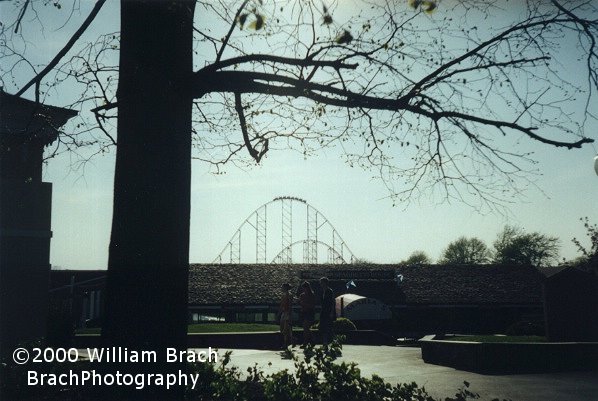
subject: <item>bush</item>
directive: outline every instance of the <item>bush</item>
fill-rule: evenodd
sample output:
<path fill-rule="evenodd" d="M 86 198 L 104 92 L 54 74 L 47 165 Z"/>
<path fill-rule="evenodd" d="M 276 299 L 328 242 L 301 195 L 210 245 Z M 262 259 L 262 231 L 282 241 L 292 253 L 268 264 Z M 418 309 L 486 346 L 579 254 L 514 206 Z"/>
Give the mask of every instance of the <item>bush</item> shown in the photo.
<path fill-rule="evenodd" d="M 354 323 L 350 320 L 346 318 L 342 317 L 336 319 L 333 323 L 333 329 L 334 333 L 347 333 L 347 332 L 356 330 L 356 327 Z"/>
<path fill-rule="evenodd" d="M 341 317 L 333 321 L 333 332 L 336 333 L 341 334 L 356 330 L 355 324 L 349 319 Z M 319 322 L 312 325 L 311 329 L 315 330 L 319 330 Z"/>

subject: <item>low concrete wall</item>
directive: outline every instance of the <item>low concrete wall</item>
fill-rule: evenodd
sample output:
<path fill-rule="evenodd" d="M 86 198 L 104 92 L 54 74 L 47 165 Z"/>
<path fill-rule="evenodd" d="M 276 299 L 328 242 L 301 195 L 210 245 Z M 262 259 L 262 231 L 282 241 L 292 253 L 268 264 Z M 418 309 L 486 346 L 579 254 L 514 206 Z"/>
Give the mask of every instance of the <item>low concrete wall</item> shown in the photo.
<path fill-rule="evenodd" d="M 598 368 L 598 343 L 487 343 L 456 341 L 445 340 L 436 336 L 426 336 L 420 342 L 422 353 L 422 359 L 427 363 L 449 366 L 462 370 L 484 373 L 525 373 L 576 370 L 589 370 Z"/>
<path fill-rule="evenodd" d="M 282 345 L 282 340 L 280 332 L 237 332 L 233 333 L 190 333 L 187 337 L 187 343 L 189 347 L 196 348 L 205 348 L 209 347 L 222 348 L 251 349 L 279 349 Z M 396 340 L 392 337 L 373 330 L 357 330 L 343 334 L 346 338 L 345 344 L 362 345 L 396 345 Z M 74 342 L 73 346 L 78 348 L 95 347 L 101 347 L 101 338 L 98 334 L 86 335 L 81 334 L 75 336 Z M 292 333 L 300 344 L 302 340 L 302 331 L 297 330 Z M 317 331 L 313 332 L 315 341 L 320 342 L 319 336 Z"/>

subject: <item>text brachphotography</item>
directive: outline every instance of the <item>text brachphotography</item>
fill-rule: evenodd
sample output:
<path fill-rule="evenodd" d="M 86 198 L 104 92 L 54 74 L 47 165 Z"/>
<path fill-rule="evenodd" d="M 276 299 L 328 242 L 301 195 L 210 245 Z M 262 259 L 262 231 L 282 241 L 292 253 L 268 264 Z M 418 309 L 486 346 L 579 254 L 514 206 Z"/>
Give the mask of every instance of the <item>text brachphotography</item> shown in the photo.
<path fill-rule="evenodd" d="M 108 372 L 104 369 L 100 370 L 93 369 L 94 365 L 120 364 L 189 363 L 218 363 L 218 351 L 210 347 L 204 350 L 181 350 L 174 348 L 166 348 L 164 353 L 153 350 L 134 350 L 123 347 L 106 347 L 102 348 L 87 348 L 82 350 L 74 348 L 67 349 L 59 348 L 35 348 L 30 351 L 20 348 L 14 351 L 13 358 L 16 364 L 23 364 L 29 361 L 34 364 L 41 363 L 71 363 L 87 360 L 90 369 L 79 370 L 71 369 L 63 373 L 44 373 L 33 370 L 27 370 L 27 386 L 124 386 L 133 387 L 140 390 L 150 386 L 170 387 L 188 387 L 195 388 L 199 381 L 199 374 L 188 373 L 183 370 L 170 371 L 166 373 L 129 373 L 118 370 Z"/>
<path fill-rule="evenodd" d="M 66 373 L 57 374 L 55 373 L 41 373 L 30 370 L 27 375 L 27 386 L 133 386 L 138 390 L 151 386 L 159 386 L 168 389 L 181 386 L 195 388 L 199 381 L 199 374 L 188 374 L 180 370 L 176 373 L 138 373 L 134 374 L 117 371 L 114 373 L 105 373 L 94 370 L 88 370 L 78 371 L 70 370 Z"/>

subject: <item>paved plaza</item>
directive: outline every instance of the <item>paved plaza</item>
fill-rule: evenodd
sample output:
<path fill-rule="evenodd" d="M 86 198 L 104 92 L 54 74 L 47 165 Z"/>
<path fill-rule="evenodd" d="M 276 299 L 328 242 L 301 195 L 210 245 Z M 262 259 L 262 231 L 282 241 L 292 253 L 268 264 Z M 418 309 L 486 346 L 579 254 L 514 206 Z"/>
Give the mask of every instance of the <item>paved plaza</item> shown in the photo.
<path fill-rule="evenodd" d="M 362 374 L 366 376 L 377 374 L 392 383 L 413 381 L 426 388 L 431 395 L 438 397 L 452 396 L 461 385 L 467 380 L 471 385 L 469 389 L 480 394 L 480 400 L 509 399 L 517 401 L 598 401 L 598 371 L 573 372 L 537 374 L 486 375 L 457 370 L 452 368 L 423 363 L 420 348 L 380 346 L 366 346 L 344 345 L 343 355 L 338 361 L 357 362 Z M 284 369 L 293 369 L 293 361 L 286 359 L 282 359 L 279 351 L 247 350 L 233 350 L 231 363 L 244 370 L 256 363 L 268 374 Z M 227 350 L 219 349 L 221 355 Z"/>

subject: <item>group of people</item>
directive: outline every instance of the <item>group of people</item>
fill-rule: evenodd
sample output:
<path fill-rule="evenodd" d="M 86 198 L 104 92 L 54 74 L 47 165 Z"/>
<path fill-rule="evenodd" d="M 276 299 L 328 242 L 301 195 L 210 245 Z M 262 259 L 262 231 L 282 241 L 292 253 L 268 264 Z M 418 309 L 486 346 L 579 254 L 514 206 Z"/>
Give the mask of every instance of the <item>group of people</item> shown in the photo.
<path fill-rule="evenodd" d="M 332 340 L 332 325 L 335 318 L 335 299 L 333 291 L 329 286 L 329 280 L 325 277 L 321 277 L 320 282 L 322 293 L 320 302 L 321 308 L 319 323 L 319 330 L 323 344 L 326 345 Z M 316 296 L 309 282 L 306 281 L 301 284 L 301 292 L 298 298 L 298 302 L 300 306 L 300 319 L 302 323 L 303 331 L 303 345 L 313 344 L 313 339 L 311 331 L 311 327 L 315 321 Z M 283 344 L 285 348 L 293 344 L 292 329 L 292 309 L 294 298 L 289 284 L 285 283 L 282 287 L 283 292 L 279 309 L 280 324 L 280 328 L 283 338 Z"/>

